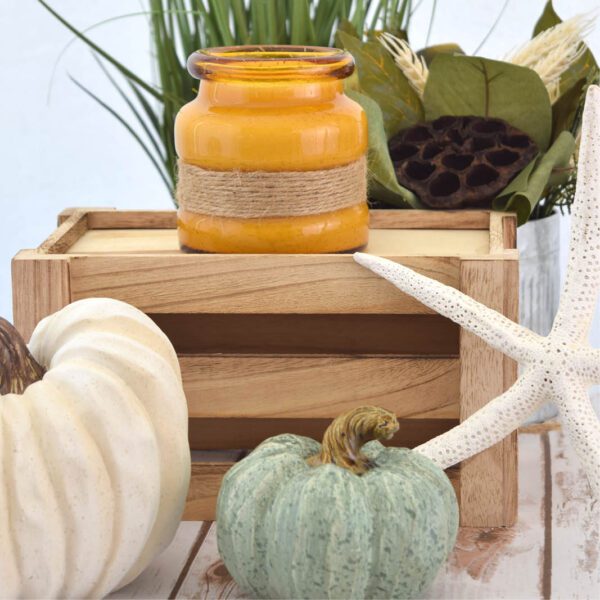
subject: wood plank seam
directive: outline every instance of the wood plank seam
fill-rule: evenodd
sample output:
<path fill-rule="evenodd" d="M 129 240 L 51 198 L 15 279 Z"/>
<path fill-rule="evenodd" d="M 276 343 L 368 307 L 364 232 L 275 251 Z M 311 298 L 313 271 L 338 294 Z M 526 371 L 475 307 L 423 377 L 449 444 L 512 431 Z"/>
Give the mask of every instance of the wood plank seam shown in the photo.
<path fill-rule="evenodd" d="M 208 533 L 212 525 L 212 521 L 204 521 L 199 531 L 196 539 L 192 547 L 185 563 L 168 597 L 170 600 L 174 600 L 177 596 L 179 592 L 200 549 L 205 540 Z"/>

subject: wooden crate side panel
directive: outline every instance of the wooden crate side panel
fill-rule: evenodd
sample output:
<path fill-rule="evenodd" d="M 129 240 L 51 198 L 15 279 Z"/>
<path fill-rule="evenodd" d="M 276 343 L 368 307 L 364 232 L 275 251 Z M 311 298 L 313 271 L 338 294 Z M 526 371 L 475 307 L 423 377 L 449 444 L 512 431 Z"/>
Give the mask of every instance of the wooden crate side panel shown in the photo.
<path fill-rule="evenodd" d="M 516 433 L 492 447 L 461 464 L 461 525 L 466 526 L 509 526 L 515 523 L 517 494 L 516 449 Z M 479 338 L 461 329 L 460 356 L 460 421 L 464 420 L 505 390 L 514 372 L 502 353 L 494 350 Z M 507 286 L 504 261 L 464 261 L 461 270 L 461 286 L 463 291 L 486 305 L 501 312 L 514 306 L 506 300 Z"/>
<path fill-rule="evenodd" d="M 458 359 L 425 359 L 388 357 L 384 358 L 273 356 L 201 356 L 181 356 L 180 361 L 190 417 L 217 418 L 333 418 L 343 412 L 362 405 L 374 404 L 392 410 L 399 418 L 458 418 L 459 368 Z"/>
<path fill-rule="evenodd" d="M 216 514 L 216 502 L 222 480 L 226 472 L 233 466 L 234 462 L 221 462 L 217 463 L 192 463 L 192 468 L 191 479 L 182 520 L 204 521 L 205 520 L 215 520 Z"/>
<path fill-rule="evenodd" d="M 13 314 L 14 324 L 26 340 L 29 339 L 35 327 L 40 320 L 69 304 L 70 300 L 70 272 L 68 259 L 38 255 L 33 251 L 23 251 L 12 260 Z"/>
<path fill-rule="evenodd" d="M 72 256 L 71 261 L 71 291 L 73 299 L 99 296 L 110 297 L 125 301 L 148 313 L 211 313 L 308 314 L 312 313 L 395 314 L 429 314 L 433 312 L 371 272 L 355 263 L 350 255 L 186 255 L 124 256 Z M 455 258 L 412 258 L 402 258 L 402 263 L 455 288 L 459 283 L 459 260 Z"/>

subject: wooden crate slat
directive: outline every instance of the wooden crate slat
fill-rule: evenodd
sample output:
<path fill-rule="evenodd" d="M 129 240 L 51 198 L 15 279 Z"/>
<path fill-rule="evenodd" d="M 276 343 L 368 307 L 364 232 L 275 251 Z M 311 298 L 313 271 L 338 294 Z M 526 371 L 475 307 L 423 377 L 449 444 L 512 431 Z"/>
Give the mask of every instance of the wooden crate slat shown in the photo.
<path fill-rule="evenodd" d="M 64 254 L 81 237 L 87 232 L 88 226 L 87 211 L 84 209 L 74 209 L 65 220 L 61 222 L 56 230 L 39 246 L 38 251 L 43 254 Z"/>
<path fill-rule="evenodd" d="M 487 230 L 490 225 L 490 211 L 480 210 L 447 210 L 449 211 L 380 209 L 370 211 L 370 227 L 374 229 L 409 229 L 413 228 L 420 229 L 476 229 Z"/>
<path fill-rule="evenodd" d="M 71 257 L 71 292 L 73 300 L 97 296 L 106 296 L 125 301 L 148 313 L 275 313 L 432 314 L 432 310 L 404 294 L 379 277 L 355 263 L 350 255 L 218 255 L 138 256 L 119 257 L 103 256 Z M 459 286 L 459 260 L 454 258 L 411 258 L 402 258 L 402 263 L 453 287 Z"/>
<path fill-rule="evenodd" d="M 183 516 L 183 520 L 214 520 L 215 516 L 216 501 L 223 477 L 228 470 L 233 466 L 234 462 L 220 462 L 216 463 L 192 463 L 192 470 L 190 484 L 185 509 Z"/>
<path fill-rule="evenodd" d="M 269 356 L 201 356 L 181 356 L 180 361 L 190 417 L 214 417 L 333 418 L 345 410 L 367 404 L 376 404 L 394 412 L 399 418 L 459 418 L 459 359 L 446 359 L 327 357 Z"/>

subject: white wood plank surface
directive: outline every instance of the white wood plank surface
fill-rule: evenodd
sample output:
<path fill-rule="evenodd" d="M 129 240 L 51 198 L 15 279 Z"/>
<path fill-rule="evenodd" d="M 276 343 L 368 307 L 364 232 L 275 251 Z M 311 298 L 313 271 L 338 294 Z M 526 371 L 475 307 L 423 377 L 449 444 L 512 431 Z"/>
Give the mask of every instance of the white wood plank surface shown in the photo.
<path fill-rule="evenodd" d="M 539 435 L 521 435 L 519 439 L 519 513 L 517 525 L 512 528 L 461 528 L 453 553 L 428 592 L 429 598 L 462 598 L 476 599 L 491 598 L 532 599 L 541 597 L 541 574 L 544 539 L 543 514 L 544 479 L 542 447 Z"/>
<path fill-rule="evenodd" d="M 216 524 L 213 523 L 195 559 L 190 568 L 177 596 L 178 599 L 230 600 L 246 598 L 233 581 L 219 557 L 217 549 Z"/>
<path fill-rule="evenodd" d="M 552 550 L 551 593 L 552 598 L 563 599 L 575 598 L 596 600 L 600 598 L 600 503 L 592 499 L 591 492 L 587 479 L 567 438 L 561 430 L 549 433 L 551 455 L 552 483 L 550 504 L 552 511 Z"/>
<path fill-rule="evenodd" d="M 124 599 L 164 599 L 169 598 L 188 559 L 200 534 L 202 522 L 182 522 L 173 541 L 167 549 L 153 561 L 147 569 L 135 580 L 125 587 L 108 596 L 109 600 Z"/>

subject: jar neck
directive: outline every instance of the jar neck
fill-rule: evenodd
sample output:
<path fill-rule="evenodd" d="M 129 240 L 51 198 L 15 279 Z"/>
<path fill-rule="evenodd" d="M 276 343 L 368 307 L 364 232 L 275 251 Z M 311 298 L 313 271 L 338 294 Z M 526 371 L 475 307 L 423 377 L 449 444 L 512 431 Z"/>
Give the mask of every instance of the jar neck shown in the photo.
<path fill-rule="evenodd" d="M 322 79 L 318 81 L 296 81 L 292 80 L 271 82 L 264 81 L 214 80 L 206 79 L 201 81 L 198 94 L 198 100 L 213 106 L 218 106 L 271 107 L 283 104 L 287 106 L 319 104 L 332 101 L 338 96 L 343 94 L 343 81 L 339 79 Z"/>

